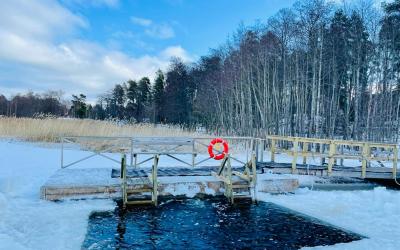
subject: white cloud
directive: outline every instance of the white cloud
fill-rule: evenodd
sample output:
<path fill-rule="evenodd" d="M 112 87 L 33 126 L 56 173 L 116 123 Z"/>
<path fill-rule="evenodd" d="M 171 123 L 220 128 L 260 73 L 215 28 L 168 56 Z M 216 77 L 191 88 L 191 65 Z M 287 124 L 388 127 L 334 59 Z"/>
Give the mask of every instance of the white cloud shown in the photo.
<path fill-rule="evenodd" d="M 133 24 L 141 26 L 145 28 L 144 32 L 149 36 L 154 38 L 163 39 L 167 39 L 172 38 L 175 36 L 175 32 L 173 28 L 170 25 L 166 23 L 156 23 L 149 19 L 147 19 L 139 17 L 132 16 L 130 19 Z"/>
<path fill-rule="evenodd" d="M 169 47 L 154 56 L 146 55 L 138 57 L 133 57 L 115 49 L 110 49 L 87 40 L 77 39 L 74 35 L 74 31 L 88 26 L 87 22 L 82 18 L 74 14 L 56 2 L 47 0 L 41 1 L 5 1 L 0 3 L 0 91 L 7 95 L 23 90 L 43 91 L 50 90 L 64 90 L 68 96 L 73 93 L 85 93 L 93 100 L 96 96 L 111 88 L 115 84 L 131 79 L 137 79 L 144 76 L 154 77 L 155 71 L 160 68 L 166 70 L 171 56 L 177 56 L 186 61 L 191 59 L 187 52 L 180 46 Z"/>
<path fill-rule="evenodd" d="M 152 20 L 138 17 L 131 16 L 133 17 L 130 18 L 132 23 L 142 26 L 147 27 L 151 25 L 152 24 Z"/>
<path fill-rule="evenodd" d="M 185 62 L 190 62 L 194 61 L 194 58 L 188 54 L 186 50 L 184 50 L 181 46 L 177 45 L 179 46 L 172 46 L 167 48 L 161 52 L 162 57 L 165 58 L 171 58 L 176 57 L 180 58 Z"/>
<path fill-rule="evenodd" d="M 175 33 L 173 29 L 170 25 L 166 24 L 161 24 L 157 25 L 154 25 L 150 27 L 151 28 L 145 30 L 145 33 L 150 36 L 156 38 L 162 39 L 166 39 L 173 38 L 175 35 Z"/>

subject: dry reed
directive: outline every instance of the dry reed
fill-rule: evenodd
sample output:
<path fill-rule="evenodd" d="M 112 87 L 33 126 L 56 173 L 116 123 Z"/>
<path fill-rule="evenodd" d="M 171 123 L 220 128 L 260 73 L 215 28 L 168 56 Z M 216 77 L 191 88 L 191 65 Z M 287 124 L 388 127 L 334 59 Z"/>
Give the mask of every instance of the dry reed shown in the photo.
<path fill-rule="evenodd" d="M 185 130 L 178 126 L 173 126 L 145 124 L 121 124 L 111 121 L 103 121 L 84 119 L 59 119 L 53 118 L 44 119 L 18 118 L 0 117 L 0 137 L 9 137 L 18 138 L 30 141 L 34 141 L 57 142 L 61 136 L 125 136 L 129 137 L 140 136 L 168 136 L 172 137 L 179 136 L 194 136 L 199 134 L 194 132 Z"/>

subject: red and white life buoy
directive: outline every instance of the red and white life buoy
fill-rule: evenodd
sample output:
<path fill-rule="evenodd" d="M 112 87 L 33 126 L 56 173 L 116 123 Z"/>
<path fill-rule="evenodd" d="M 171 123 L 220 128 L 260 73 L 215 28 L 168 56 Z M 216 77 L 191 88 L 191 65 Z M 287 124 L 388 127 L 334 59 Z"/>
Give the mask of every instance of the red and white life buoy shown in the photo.
<path fill-rule="evenodd" d="M 212 158 L 216 160 L 220 160 L 224 158 L 227 153 L 228 155 L 228 148 L 229 150 L 228 144 L 226 141 L 220 138 L 214 138 L 210 143 L 208 147 L 208 151 L 210 158 Z M 215 144 L 219 143 L 223 145 L 223 150 L 222 152 L 218 154 L 214 154 L 213 150 L 215 145 Z"/>

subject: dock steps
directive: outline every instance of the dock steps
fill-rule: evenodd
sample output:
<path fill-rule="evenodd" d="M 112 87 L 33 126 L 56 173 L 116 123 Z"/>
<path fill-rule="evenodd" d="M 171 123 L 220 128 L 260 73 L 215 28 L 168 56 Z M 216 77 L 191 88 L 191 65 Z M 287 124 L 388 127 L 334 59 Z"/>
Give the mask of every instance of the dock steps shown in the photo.
<path fill-rule="evenodd" d="M 128 189 L 128 181 L 133 182 L 133 177 L 127 176 L 126 159 L 126 155 L 123 155 L 121 162 L 121 173 L 122 191 L 122 195 L 123 207 L 126 208 L 127 206 L 134 205 L 150 204 L 157 205 L 158 192 L 157 171 L 158 163 L 159 159 L 159 155 L 154 155 L 154 162 L 152 168 L 151 175 L 146 174 L 146 184 L 139 188 L 135 189 Z M 150 195 L 145 196 L 141 195 L 144 193 L 150 193 Z"/>
<path fill-rule="evenodd" d="M 219 170 L 216 172 L 212 172 L 213 177 L 214 176 L 223 182 L 225 191 L 225 195 L 228 199 L 231 204 L 235 204 L 235 200 L 250 200 L 255 201 L 256 197 L 255 196 L 256 192 L 251 192 L 252 187 L 254 189 L 256 185 L 256 181 L 257 171 L 256 166 L 255 155 L 253 154 L 250 161 L 244 165 L 244 171 L 233 170 L 230 162 L 229 154 L 227 154 L 224 159 L 221 163 Z"/>

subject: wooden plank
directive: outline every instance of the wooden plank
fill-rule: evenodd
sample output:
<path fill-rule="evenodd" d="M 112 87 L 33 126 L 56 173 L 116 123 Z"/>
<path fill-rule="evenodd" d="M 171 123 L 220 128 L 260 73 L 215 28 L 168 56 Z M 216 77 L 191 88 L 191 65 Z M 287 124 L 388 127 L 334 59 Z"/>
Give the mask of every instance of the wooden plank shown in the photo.
<path fill-rule="evenodd" d="M 217 174 L 216 172 L 212 171 L 211 174 L 213 176 L 225 183 L 229 183 L 229 180 L 223 176 Z"/>
<path fill-rule="evenodd" d="M 237 171 L 232 171 L 232 174 L 237 176 L 247 181 L 250 181 L 251 179 L 251 177 L 243 174 L 244 173 L 241 173 Z"/>

